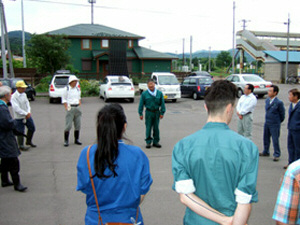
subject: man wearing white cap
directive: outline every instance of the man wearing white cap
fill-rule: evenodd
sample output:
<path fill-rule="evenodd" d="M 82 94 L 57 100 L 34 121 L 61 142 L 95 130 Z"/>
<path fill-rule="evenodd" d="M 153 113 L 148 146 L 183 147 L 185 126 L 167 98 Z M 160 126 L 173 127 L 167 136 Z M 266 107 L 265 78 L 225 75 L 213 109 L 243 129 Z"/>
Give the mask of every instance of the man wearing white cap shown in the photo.
<path fill-rule="evenodd" d="M 34 135 L 35 129 L 35 125 L 31 115 L 31 108 L 25 92 L 27 87 L 27 86 L 23 80 L 20 80 L 16 82 L 16 89 L 17 89 L 12 96 L 11 101 L 14 117 L 17 123 L 17 128 L 20 132 L 24 133 L 25 131 L 25 125 L 27 128 L 27 136 L 26 145 L 28 145 L 32 147 L 36 147 L 36 145 L 32 143 L 33 133 Z M 20 150 L 26 151 L 30 148 L 26 146 L 24 144 L 24 137 L 22 136 L 17 136 L 17 138 Z"/>
<path fill-rule="evenodd" d="M 81 114 L 82 116 L 80 105 L 81 107 L 81 93 L 80 88 L 76 85 L 79 80 L 76 76 L 72 75 L 69 78 L 69 84 L 66 88 L 62 96 L 62 102 L 64 105 L 66 112 L 66 120 L 64 134 L 64 146 L 67 147 L 69 146 L 69 133 L 72 127 L 72 122 L 74 122 L 74 129 L 75 127 L 74 136 L 74 143 L 78 145 L 79 145 L 83 144 L 79 141 L 79 135 L 81 124 Z"/>

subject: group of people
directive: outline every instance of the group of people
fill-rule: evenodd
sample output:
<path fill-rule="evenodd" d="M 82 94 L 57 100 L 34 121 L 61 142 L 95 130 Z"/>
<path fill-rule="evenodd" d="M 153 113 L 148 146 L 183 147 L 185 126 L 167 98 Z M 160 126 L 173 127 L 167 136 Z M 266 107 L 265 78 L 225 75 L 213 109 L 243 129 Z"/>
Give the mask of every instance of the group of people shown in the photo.
<path fill-rule="evenodd" d="M 214 82 L 206 92 L 204 101 L 208 117 L 205 126 L 197 132 L 182 139 L 175 145 L 172 155 L 172 171 L 174 178 L 173 189 L 178 193 L 181 203 L 187 207 L 184 218 L 184 225 L 206 224 L 222 224 L 226 225 L 235 224 L 246 225 L 250 214 L 252 202 L 258 202 L 258 194 L 256 188 L 259 156 L 269 156 L 270 136 L 273 140 L 274 150 L 274 161 L 278 161 L 280 154 L 279 142 L 280 126 L 285 116 L 283 103 L 276 97 L 280 89 L 275 85 L 271 86 L 268 93 L 269 97 L 266 101 L 266 120 L 264 128 L 264 151 L 260 154 L 257 147 L 251 140 L 253 113 L 257 101 L 253 93 L 254 87 L 250 84 L 246 85 L 243 95 L 236 106 L 236 86 L 229 81 L 221 80 Z M 111 224 L 115 223 L 144 224 L 141 211 L 139 206 L 148 192 L 153 181 L 150 173 L 149 160 L 145 154 L 139 147 L 126 144 L 123 139 L 123 135 L 127 128 L 127 121 L 125 113 L 121 105 L 116 103 L 104 106 L 98 113 L 96 125 L 97 135 L 97 143 L 86 147 L 82 150 L 77 165 L 77 190 L 86 194 L 87 209 L 85 219 L 85 224 Z M 298 160 L 298 147 L 297 138 L 299 134 L 297 126 L 300 122 L 299 91 L 293 89 L 289 92 L 291 104 L 289 111 L 288 135 L 289 156 L 289 164 L 278 197 L 273 217 L 279 224 L 299 224 L 298 206 L 299 202 L 300 160 Z M 16 127 L 16 122 L 10 116 L 7 105 L 10 101 L 11 89 L 0 87 L 0 123 L 1 135 L 7 135 L 0 140 L 0 154 L 2 161 L 1 176 L 2 186 L 8 186 L 13 184 L 8 180 L 7 172 L 11 172 L 14 188 L 23 192 L 25 188 L 15 176 L 19 169 L 18 156 L 20 152 L 13 132 Z M 160 149 L 159 122 L 165 112 L 165 108 L 163 94 L 155 88 L 154 80 L 148 80 L 148 90 L 141 95 L 138 112 L 142 121 L 145 106 L 146 148 L 156 147 Z M 80 145 L 79 137 L 81 110 L 80 90 L 76 88 L 78 79 L 73 77 L 69 81 L 69 86 L 66 90 L 62 99 L 66 112 L 65 140 L 64 145 L 69 146 L 68 136 L 73 122 L 75 123 L 74 142 Z M 238 125 L 238 133 L 230 130 L 229 125 L 236 109 L 239 118 Z M 3 149 L 14 148 L 14 155 L 8 157 L 3 154 Z M 12 158 L 7 164 L 5 158 Z M 32 139 L 27 143 L 32 146 Z M 8 140 L 4 146 L 3 139 Z M 19 133 L 25 133 L 20 128 Z"/>

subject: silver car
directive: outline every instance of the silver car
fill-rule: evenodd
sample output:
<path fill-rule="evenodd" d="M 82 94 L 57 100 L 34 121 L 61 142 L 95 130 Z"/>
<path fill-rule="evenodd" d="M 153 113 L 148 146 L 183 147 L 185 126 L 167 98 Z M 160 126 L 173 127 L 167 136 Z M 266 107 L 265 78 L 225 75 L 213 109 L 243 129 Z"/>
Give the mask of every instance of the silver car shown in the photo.
<path fill-rule="evenodd" d="M 242 96 L 243 94 L 244 86 L 245 88 L 246 84 L 252 84 L 254 87 L 254 91 L 252 92 L 260 98 L 264 97 L 268 92 L 269 87 L 273 84 L 272 83 L 268 81 L 266 81 L 257 75 L 253 74 L 232 74 L 225 79 L 229 81 L 230 81 L 236 85 L 238 89 L 237 96 L 238 98 Z"/>

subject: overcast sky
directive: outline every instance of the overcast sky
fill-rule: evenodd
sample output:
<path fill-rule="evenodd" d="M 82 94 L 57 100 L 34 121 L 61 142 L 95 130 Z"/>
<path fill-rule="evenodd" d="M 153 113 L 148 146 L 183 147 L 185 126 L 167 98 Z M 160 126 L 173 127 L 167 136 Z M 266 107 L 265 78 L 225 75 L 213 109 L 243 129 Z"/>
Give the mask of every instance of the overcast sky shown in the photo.
<path fill-rule="evenodd" d="M 233 24 L 233 0 L 227 0 L 153 0 L 149 1 L 141 0 L 97 0 L 94 6 L 94 24 L 99 24 L 129 32 L 145 37 L 140 43 L 142 46 L 163 52 L 182 53 L 183 49 L 183 39 L 185 39 L 185 52 L 189 52 L 190 48 L 190 36 L 194 37 L 192 48 L 194 52 L 198 50 L 208 50 L 211 45 L 211 50 L 227 50 L 232 48 Z M 242 20 L 248 20 L 246 29 L 258 31 L 266 31 L 287 32 L 287 26 L 283 22 L 287 22 L 289 13 L 291 18 L 290 32 L 295 33 L 300 33 L 300 0 L 286 0 L 282 1 L 266 0 L 235 0 L 235 29 L 237 31 L 242 29 Z M 81 23 L 91 23 L 91 4 L 86 0 L 23 0 L 24 10 L 25 31 L 38 34 L 54 30 Z M 21 30 L 21 0 L 2 0 L 5 10 L 8 31 Z"/>

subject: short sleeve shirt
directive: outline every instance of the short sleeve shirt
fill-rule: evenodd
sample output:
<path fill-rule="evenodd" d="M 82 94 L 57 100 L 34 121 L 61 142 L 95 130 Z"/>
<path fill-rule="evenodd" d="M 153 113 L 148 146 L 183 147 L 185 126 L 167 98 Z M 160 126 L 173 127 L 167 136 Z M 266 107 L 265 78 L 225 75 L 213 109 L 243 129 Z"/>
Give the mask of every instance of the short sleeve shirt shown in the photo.
<path fill-rule="evenodd" d="M 241 136 L 235 132 L 230 130 L 228 126 L 224 123 L 207 123 L 201 130 L 183 139 L 176 144 L 173 151 L 172 160 L 172 170 L 174 177 L 173 189 L 177 191 L 176 186 L 177 182 L 188 180 L 192 180 L 195 188 L 194 193 L 208 204 L 215 209 L 228 216 L 232 216 L 234 214 L 237 204 L 235 192 L 237 190 L 248 196 L 249 203 L 258 201 L 258 195 L 256 189 L 258 166 L 258 150 L 253 142 Z M 207 225 L 216 224 L 216 223 L 198 215 L 187 207 L 184 220 L 184 225 L 196 225 L 200 224 Z"/>
<path fill-rule="evenodd" d="M 277 199 L 272 219 L 287 224 L 300 224 L 300 217 L 299 213 L 300 201 L 299 202 L 300 192 L 299 188 L 300 186 L 300 159 L 290 164 L 286 172 L 280 189 L 278 193 Z"/>

